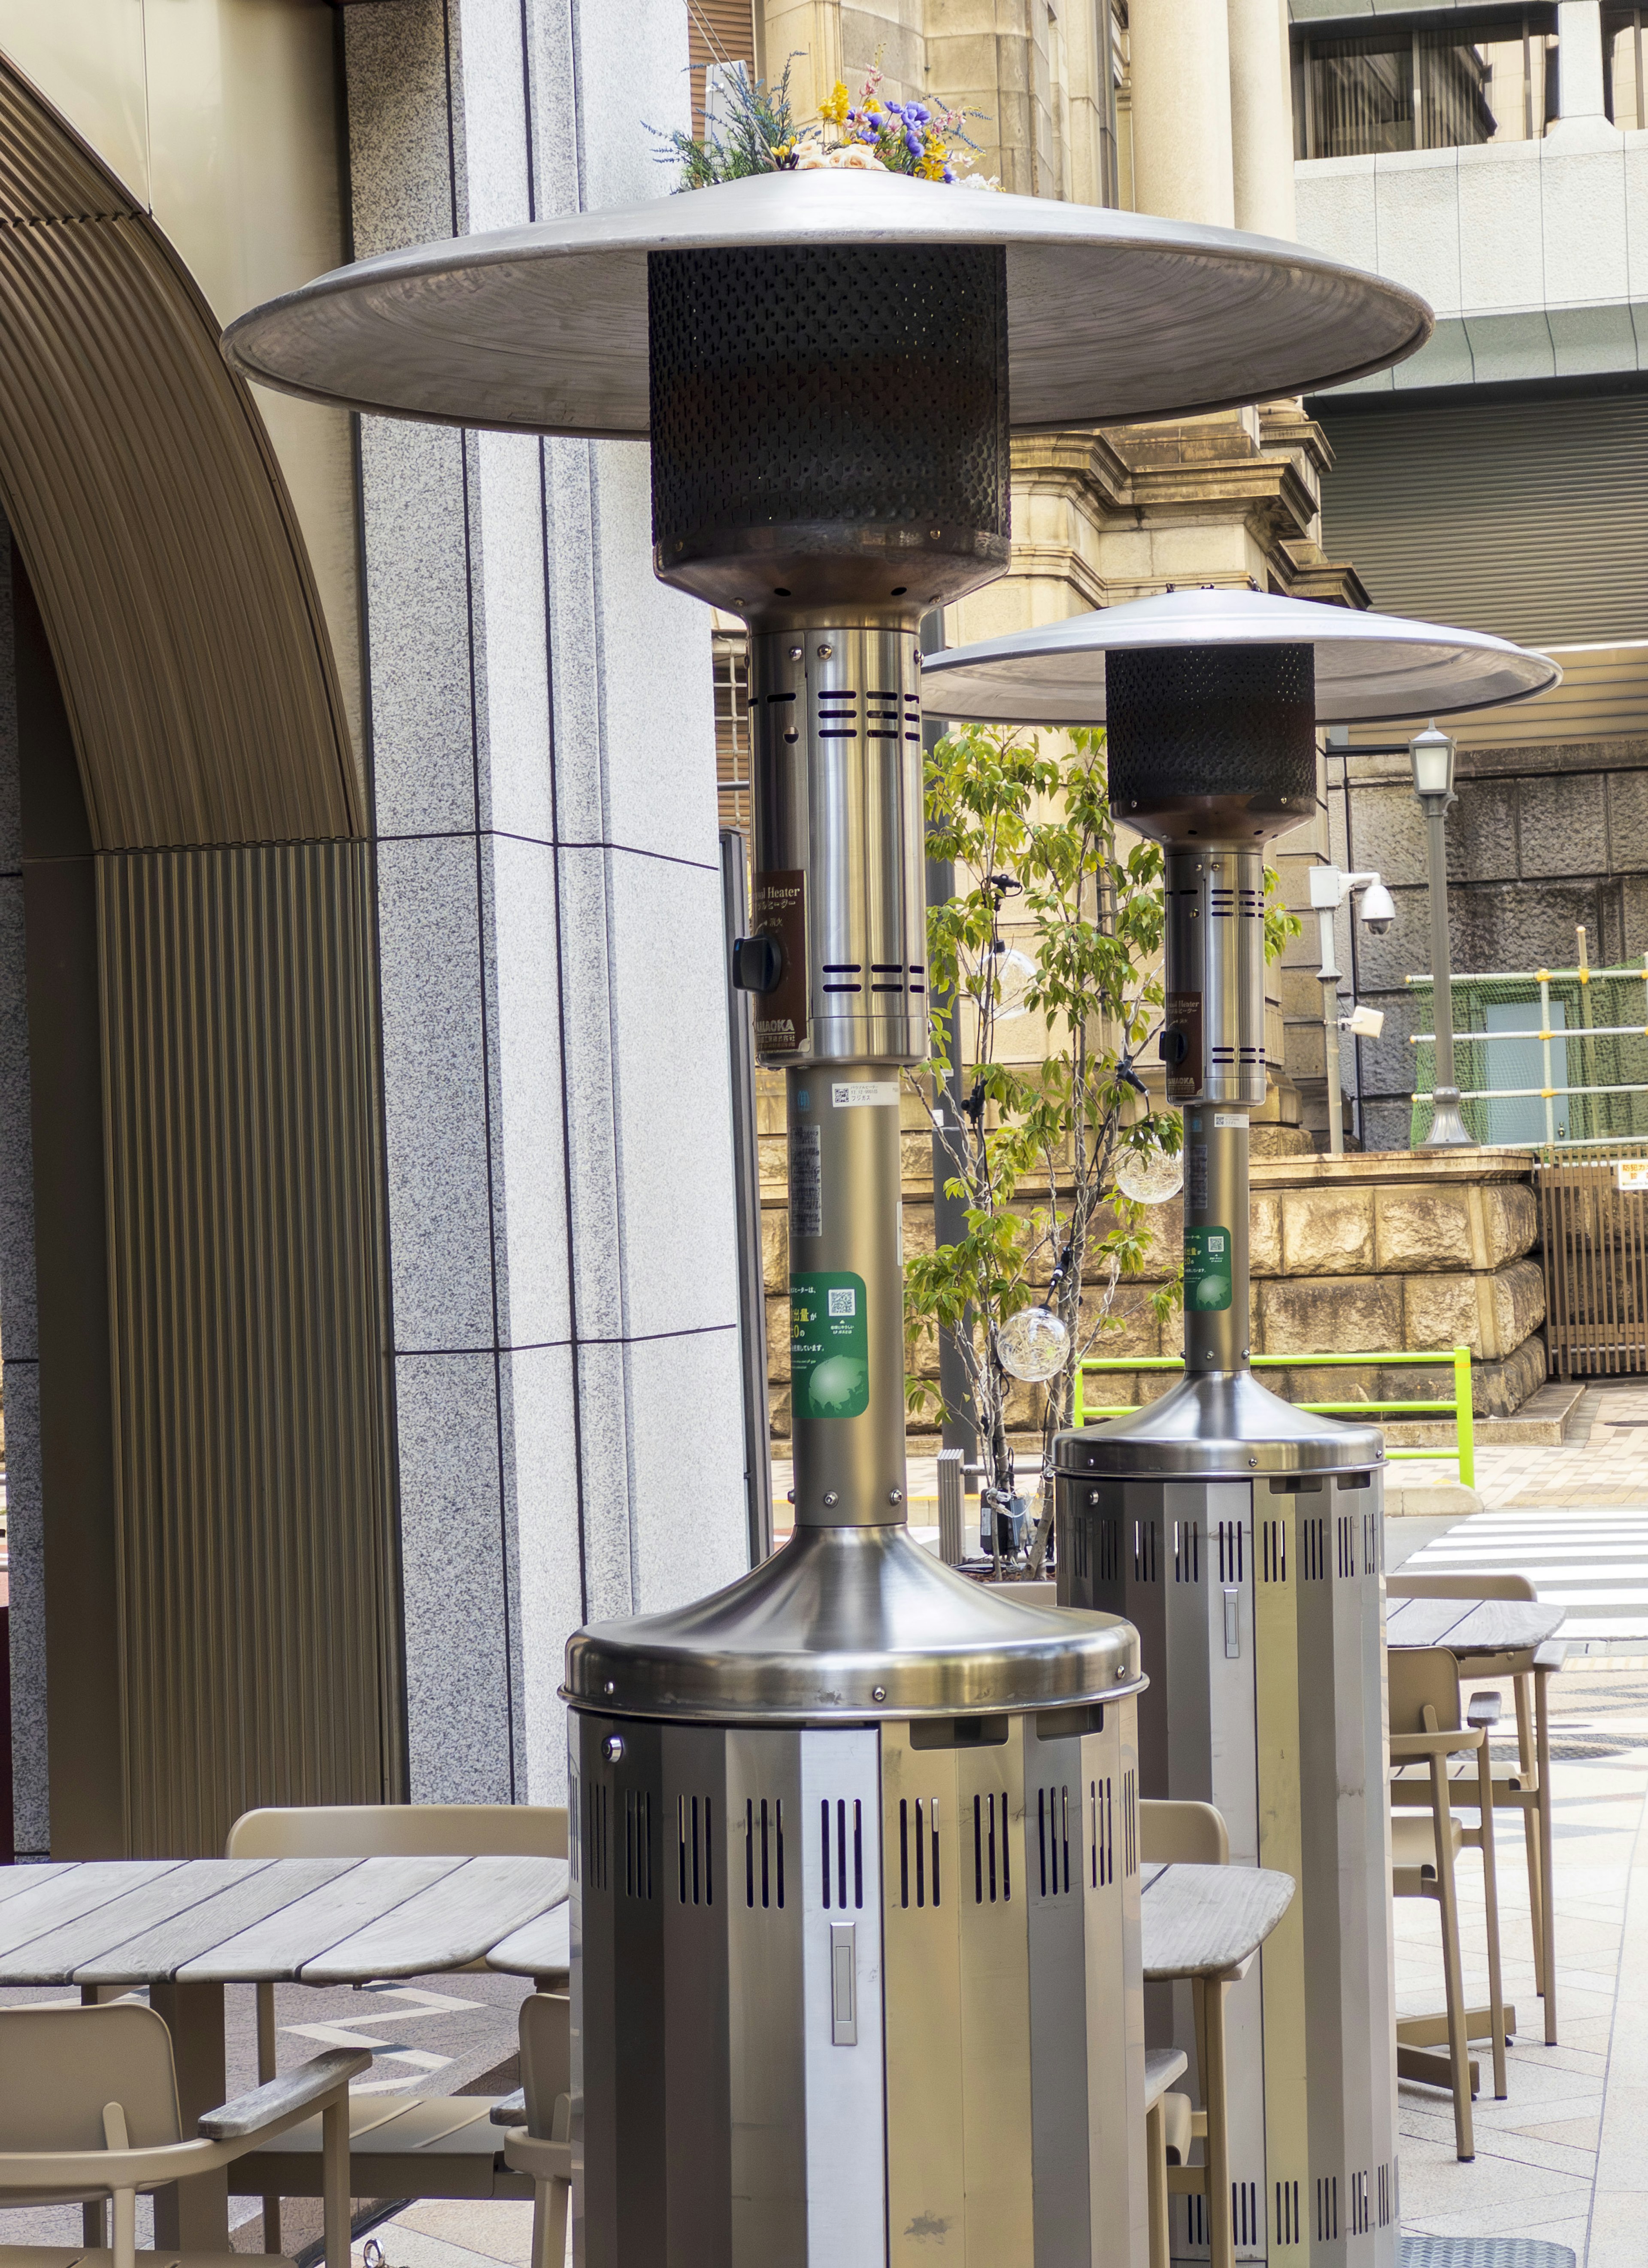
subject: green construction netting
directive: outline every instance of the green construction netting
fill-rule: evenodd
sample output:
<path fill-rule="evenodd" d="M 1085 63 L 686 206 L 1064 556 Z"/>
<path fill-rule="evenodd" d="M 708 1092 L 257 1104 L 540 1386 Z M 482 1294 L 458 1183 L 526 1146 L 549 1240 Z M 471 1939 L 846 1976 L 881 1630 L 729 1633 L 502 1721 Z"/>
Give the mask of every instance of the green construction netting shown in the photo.
<path fill-rule="evenodd" d="M 1456 1076 L 1465 1122 L 1478 1141 L 1495 1145 L 1564 1145 L 1648 1137 L 1648 969 L 1640 967 L 1556 970 L 1536 972 L 1455 976 L 1453 980 Z M 1422 1143 L 1431 1126 L 1436 1052 L 1429 1037 L 1411 1044 L 1414 1094 L 1410 1141 Z M 1432 990 L 1429 978 L 1410 980 L 1411 1029 L 1420 1035 L 1434 1030 Z"/>

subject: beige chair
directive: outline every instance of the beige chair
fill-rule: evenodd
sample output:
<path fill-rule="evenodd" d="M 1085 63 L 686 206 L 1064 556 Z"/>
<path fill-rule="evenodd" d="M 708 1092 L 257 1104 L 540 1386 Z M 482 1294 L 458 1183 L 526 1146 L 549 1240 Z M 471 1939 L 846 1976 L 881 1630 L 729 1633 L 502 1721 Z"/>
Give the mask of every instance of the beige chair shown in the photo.
<path fill-rule="evenodd" d="M 1199 2071 L 1205 2109 L 1196 2112 L 1186 2096 L 1170 2093 L 1163 2097 L 1163 2140 L 1167 2157 L 1162 2184 L 1166 2194 L 1201 2195 L 1206 2201 L 1214 2268 L 1233 2253 L 1230 2206 L 1227 2080 L 1225 2044 L 1224 2001 L 1231 1977 L 1190 1980 Z M 1211 1805 L 1197 1801 L 1145 1800 L 1140 1801 L 1140 1857 L 1145 1863 L 1229 1864 L 1228 1834 L 1222 1815 Z M 1189 2146 L 1196 2139 L 1203 2142 L 1203 2163 L 1189 2163 Z"/>
<path fill-rule="evenodd" d="M 572 2176 L 570 2132 L 570 1999 L 566 1995 L 537 1992 L 522 2002 L 519 2021 L 523 2089 L 492 2107 L 492 2121 L 510 2125 L 504 2141 L 508 2166 L 532 2179 L 534 2207 L 530 2268 L 563 2268 Z"/>
<path fill-rule="evenodd" d="M 1182 2050 L 1146 2050 L 1145 2059 L 1145 2098 L 1150 2268 L 1170 2268 L 1168 2165 L 1188 2163 L 1192 2110 L 1188 2096 L 1169 2090 L 1188 2068 L 1188 2058 Z M 533 2268 L 545 2268 L 545 2264 L 534 2260 Z"/>
<path fill-rule="evenodd" d="M 159 2015 L 135 2000 L 79 2007 L 24 2006 L 0 2012 L 0 2206 L 90 2201 L 100 2221 L 106 2198 L 113 2205 L 113 2251 L 99 2247 L 0 2249 L 0 2263 L 26 2257 L 30 2268 L 134 2268 L 177 2262 L 246 2268 L 247 2254 L 136 2253 L 136 2198 L 166 2183 L 220 2170 L 247 2147 L 318 2115 L 320 2126 L 327 2268 L 349 2268 L 348 2082 L 372 2063 L 369 2051 L 333 2050 L 201 2118 L 197 2139 L 183 2136 L 169 2031 Z"/>
<path fill-rule="evenodd" d="M 559 1807 L 492 1805 L 384 1805 L 263 1808 L 243 1815 L 231 1829 L 225 1852 L 231 1859 L 510 1856 L 567 1857 L 568 1814 Z M 494 2097 L 384 2095 L 357 2101 L 349 2109 L 352 2197 L 524 2198 L 533 2194 L 531 2178 L 510 2167 L 490 2120 Z M 313 2121 L 281 2141 L 249 2153 L 230 2170 L 232 2191 L 262 2197 L 264 2245 L 279 2250 L 279 2198 L 319 2194 L 320 2133 Z M 269 2080 L 275 2073 L 276 2034 L 273 1985 L 256 1987 L 259 2078 Z"/>
<path fill-rule="evenodd" d="M 1535 1681 L 1544 1667 L 1530 1655 L 1510 1674 L 1513 1686 L 1518 1737 L 1518 1763 L 1492 1768 L 1495 1808 L 1519 1810 L 1523 1819 L 1536 1995 L 1545 2001 L 1547 2044 L 1556 2043 L 1556 2000 L 1554 1971 L 1554 1938 L 1547 1880 L 1552 1838 L 1547 1793 L 1540 1775 L 1535 1739 Z M 1387 1579 L 1388 1597 L 1477 1598 L 1536 1602 L 1537 1587 L 1527 1577 L 1513 1574 L 1431 1575 L 1399 1571 Z M 1392 1807 L 1429 1806 L 1428 1776 L 1420 1767 L 1393 1778 Z M 1454 1778 L 1476 1779 L 1475 1766 L 1468 1760 L 1454 1766 Z M 1474 1673 L 1467 1663 L 1461 1674 L 1490 1674 L 1486 1661 Z M 1403 1786 L 1403 1778 L 1416 1785 L 1411 1795 Z"/>
<path fill-rule="evenodd" d="M 1501 1977 L 1493 1829 L 1493 1795 L 1485 1727 L 1463 1720 L 1457 1660 L 1446 1648 L 1402 1648 L 1387 1653 L 1391 1764 L 1424 1764 L 1429 1779 L 1425 1810 L 1399 1809 L 1392 1816 L 1392 1886 L 1394 1897 L 1429 1897 L 1439 1907 L 1446 2001 L 1447 2080 L 1443 2082 L 1431 2046 L 1437 2029 L 1435 2018 L 1401 2019 L 1396 2026 L 1398 2074 L 1453 2087 L 1457 2155 L 1463 2161 L 1475 2157 L 1471 2102 L 1476 2080 L 1468 2045 L 1475 2028 L 1491 2036 L 1496 2095 L 1505 2095 L 1505 2013 Z M 1486 2011 L 1468 2011 L 1463 1987 L 1455 1866 L 1460 1850 L 1470 1845 L 1482 1852 L 1487 1924 L 1490 2002 Z M 1461 1792 L 1480 1814 L 1476 1830 L 1466 1830 L 1453 1807 L 1452 1760 L 1475 1753 L 1477 1778 Z"/>

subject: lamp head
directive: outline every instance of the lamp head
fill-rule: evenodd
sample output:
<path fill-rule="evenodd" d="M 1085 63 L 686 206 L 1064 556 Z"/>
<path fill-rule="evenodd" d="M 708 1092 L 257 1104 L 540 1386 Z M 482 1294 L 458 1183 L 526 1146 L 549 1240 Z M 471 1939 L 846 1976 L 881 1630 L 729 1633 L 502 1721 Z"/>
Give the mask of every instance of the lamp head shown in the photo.
<path fill-rule="evenodd" d="M 1453 792 L 1455 743 L 1450 736 L 1439 731 L 1434 722 L 1415 737 L 1409 745 L 1415 793 L 1424 801 L 1451 799 Z"/>

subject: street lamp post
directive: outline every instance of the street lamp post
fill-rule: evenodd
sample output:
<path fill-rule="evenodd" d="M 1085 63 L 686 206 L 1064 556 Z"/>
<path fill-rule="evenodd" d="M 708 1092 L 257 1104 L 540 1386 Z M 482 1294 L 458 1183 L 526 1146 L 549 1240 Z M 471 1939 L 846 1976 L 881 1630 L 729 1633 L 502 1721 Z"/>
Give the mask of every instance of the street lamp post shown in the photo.
<path fill-rule="evenodd" d="M 1427 831 L 1426 858 L 1431 922 L 1434 1022 L 1433 1118 L 1423 1147 L 1477 1146 L 1462 1117 L 1457 1085 L 1451 990 L 1451 952 L 1448 924 L 1445 815 L 1454 797 L 1455 742 L 1432 723 L 1409 744 L 1415 792 L 1425 814 Z"/>

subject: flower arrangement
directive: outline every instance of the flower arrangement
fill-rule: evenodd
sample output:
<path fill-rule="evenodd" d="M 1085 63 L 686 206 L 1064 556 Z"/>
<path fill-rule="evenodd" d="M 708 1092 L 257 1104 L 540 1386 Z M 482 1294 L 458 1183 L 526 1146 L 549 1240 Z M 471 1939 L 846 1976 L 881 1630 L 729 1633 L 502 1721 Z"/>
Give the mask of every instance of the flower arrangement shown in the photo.
<path fill-rule="evenodd" d="M 680 190 L 693 189 L 772 171 L 849 170 L 892 172 L 937 183 L 997 190 L 1001 183 L 975 173 L 974 146 L 964 130 L 966 114 L 937 102 L 899 102 L 884 96 L 879 65 L 871 70 L 856 101 L 840 80 L 813 120 L 797 125 L 790 99 L 790 62 L 779 81 L 772 87 L 738 70 L 723 80 L 728 115 L 699 138 L 677 131 L 660 136 L 662 160 L 681 165 Z"/>

